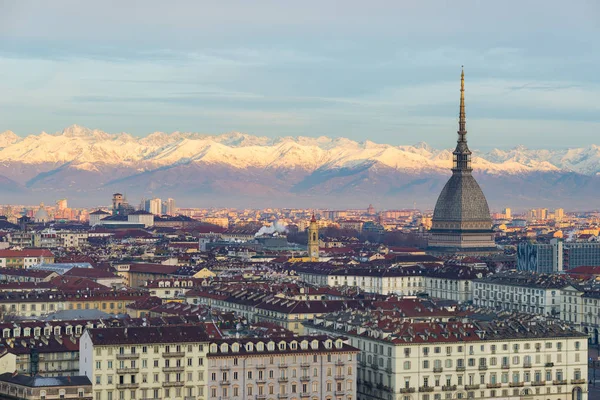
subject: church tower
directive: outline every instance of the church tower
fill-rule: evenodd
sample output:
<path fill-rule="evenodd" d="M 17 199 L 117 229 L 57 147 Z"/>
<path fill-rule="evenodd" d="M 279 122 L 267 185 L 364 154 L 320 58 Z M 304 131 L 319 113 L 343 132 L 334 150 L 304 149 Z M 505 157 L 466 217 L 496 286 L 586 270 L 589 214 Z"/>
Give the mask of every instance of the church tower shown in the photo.
<path fill-rule="evenodd" d="M 308 258 L 310 262 L 315 262 L 319 261 L 319 235 L 318 230 L 319 230 L 317 221 L 315 217 L 314 213 L 313 213 L 308 230 Z"/>

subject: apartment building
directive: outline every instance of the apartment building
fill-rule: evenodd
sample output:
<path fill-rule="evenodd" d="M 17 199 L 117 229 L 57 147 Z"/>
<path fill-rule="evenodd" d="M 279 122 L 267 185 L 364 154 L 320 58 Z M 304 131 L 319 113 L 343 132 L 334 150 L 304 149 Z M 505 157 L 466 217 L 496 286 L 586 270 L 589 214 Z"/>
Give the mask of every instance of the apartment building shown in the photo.
<path fill-rule="evenodd" d="M 209 336 L 202 326 L 174 325 L 176 326 L 107 328 L 86 330 L 80 341 L 80 375 L 85 375 L 92 381 L 95 400 L 167 399 L 167 398 L 203 400 L 209 398 L 206 390 L 207 368 L 206 358 L 208 350 Z"/>
<path fill-rule="evenodd" d="M 208 399 L 297 399 L 304 398 L 312 400 L 355 400 L 356 396 L 357 349 L 350 346 L 341 339 L 335 339 L 325 336 L 300 337 L 225 339 L 211 341 L 208 356 Z"/>
<path fill-rule="evenodd" d="M 308 265 L 298 265 L 293 267 L 295 271 L 304 282 L 317 285 L 336 287 L 355 287 L 365 292 L 387 295 L 393 294 L 402 295 L 415 295 L 419 293 L 427 293 L 432 297 L 462 302 L 471 301 L 473 297 L 473 288 L 472 281 L 487 276 L 489 272 L 486 266 L 479 266 L 455 264 L 444 265 L 434 262 L 433 263 L 408 265 L 368 266 L 357 265 L 351 266 L 343 266 L 325 263 L 315 263 Z"/>
<path fill-rule="evenodd" d="M 474 281 L 474 289 L 473 302 L 474 306 L 487 307 L 498 310 L 525 312 L 537 314 L 559 316 L 561 303 L 561 290 L 570 285 L 563 276 L 555 275 L 540 275 L 528 272 L 507 272 L 493 275 Z"/>
<path fill-rule="evenodd" d="M 534 400 L 587 399 L 587 337 L 555 320 L 546 320 L 538 316 L 527 319 L 522 317 L 488 322 L 468 322 L 449 321 L 411 322 L 390 314 L 387 318 L 375 318 L 367 313 L 358 312 L 346 316 L 334 314 L 305 323 L 308 333 L 336 335 L 349 338 L 350 344 L 359 348 L 358 399 L 370 400 L 503 399 L 529 399 Z"/>
<path fill-rule="evenodd" d="M 580 331 L 590 337 L 590 341 L 594 344 L 598 344 L 600 337 L 599 333 L 600 329 L 600 287 L 585 287 L 573 285 L 564 288 L 561 293 L 562 298 L 560 303 L 562 303 L 560 317 L 564 321 L 570 324 Z"/>
<path fill-rule="evenodd" d="M 29 268 L 37 264 L 44 263 L 54 263 L 54 255 L 49 249 L 25 249 L 23 250 L 0 250 L 0 268 Z"/>
<path fill-rule="evenodd" d="M 121 291 L 55 291 L 54 290 L 41 292 L 24 292 L 20 291 L 0 293 L 0 311 L 2 315 L 21 317 L 32 317 L 41 316 L 60 311 L 67 310 L 75 310 L 94 309 L 103 311 L 112 314 L 124 314 L 126 311 L 126 305 L 139 299 L 149 297 L 148 292 L 138 291 L 140 292 L 133 291 L 129 292 Z"/>

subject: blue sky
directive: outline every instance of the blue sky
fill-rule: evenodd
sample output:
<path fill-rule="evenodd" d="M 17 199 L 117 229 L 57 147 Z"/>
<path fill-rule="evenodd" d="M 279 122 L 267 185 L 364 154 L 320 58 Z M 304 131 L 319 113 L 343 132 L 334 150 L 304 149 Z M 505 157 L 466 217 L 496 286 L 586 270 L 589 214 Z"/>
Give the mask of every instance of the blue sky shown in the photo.
<path fill-rule="evenodd" d="M 453 147 L 458 109 L 460 65 L 465 64 L 468 127 L 472 147 L 484 149 L 518 145 L 552 148 L 600 144 L 600 2 L 594 1 L 378 1 L 231 1 L 104 1 L 100 2 L 0 0 L 0 130 L 12 130 L 20 135 L 58 131 L 73 123 L 107 131 L 143 135 L 156 131 L 190 131 L 210 133 L 237 131 L 266 136 L 337 136 L 395 144 L 412 144 L 423 140 L 436 147 Z"/>

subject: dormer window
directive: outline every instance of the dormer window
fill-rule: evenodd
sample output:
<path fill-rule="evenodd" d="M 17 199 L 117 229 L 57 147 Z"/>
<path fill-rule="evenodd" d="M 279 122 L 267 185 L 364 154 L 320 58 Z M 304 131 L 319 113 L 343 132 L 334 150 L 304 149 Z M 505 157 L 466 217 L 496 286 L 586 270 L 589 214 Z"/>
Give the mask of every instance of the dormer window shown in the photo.
<path fill-rule="evenodd" d="M 248 352 L 252 352 L 253 350 L 253 343 L 247 343 L 246 346 L 246 351 Z"/>
<path fill-rule="evenodd" d="M 264 343 L 260 342 L 256 345 L 257 351 L 264 351 Z"/>
<path fill-rule="evenodd" d="M 275 349 L 275 343 L 273 342 L 269 342 L 268 345 L 268 350 L 270 351 L 274 351 Z"/>

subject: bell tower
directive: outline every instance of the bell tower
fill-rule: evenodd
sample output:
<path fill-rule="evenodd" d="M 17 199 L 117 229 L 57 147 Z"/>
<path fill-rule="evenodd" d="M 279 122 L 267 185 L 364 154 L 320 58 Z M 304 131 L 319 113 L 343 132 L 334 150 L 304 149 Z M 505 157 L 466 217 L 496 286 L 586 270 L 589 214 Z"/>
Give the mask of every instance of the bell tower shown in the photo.
<path fill-rule="evenodd" d="M 308 228 L 308 257 L 310 262 L 315 262 L 319 261 L 319 235 L 318 230 L 319 230 L 317 221 L 315 216 L 313 212 L 313 214 Z"/>

